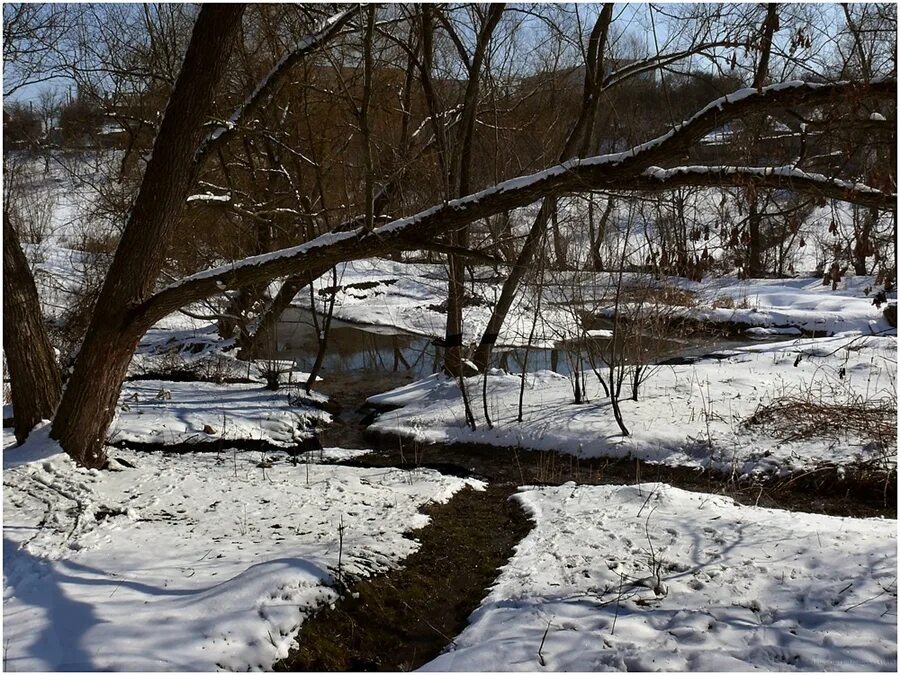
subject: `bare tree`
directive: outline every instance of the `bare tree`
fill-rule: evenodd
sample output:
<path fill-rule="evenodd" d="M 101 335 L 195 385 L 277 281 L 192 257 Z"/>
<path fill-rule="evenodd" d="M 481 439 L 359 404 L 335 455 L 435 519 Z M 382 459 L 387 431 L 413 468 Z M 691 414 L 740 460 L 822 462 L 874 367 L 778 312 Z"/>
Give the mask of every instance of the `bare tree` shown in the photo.
<path fill-rule="evenodd" d="M 32 274 L 13 225 L 13 216 L 4 204 L 3 223 L 3 344 L 10 377 L 16 439 L 21 444 L 35 425 L 43 419 L 52 419 L 62 392 L 61 375 L 42 319 L 39 298 Z"/>
<path fill-rule="evenodd" d="M 205 135 L 203 125 L 216 87 L 226 67 L 228 51 L 240 27 L 243 5 L 205 5 L 200 11 L 186 55 L 157 137 L 135 204 L 97 302 L 92 321 L 54 420 L 52 434 L 72 457 L 88 467 L 104 464 L 103 435 L 114 415 L 119 389 L 141 333 L 129 325 L 129 315 L 134 307 L 150 294 L 161 269 L 174 222 L 183 207 L 194 173 L 194 158 Z"/>

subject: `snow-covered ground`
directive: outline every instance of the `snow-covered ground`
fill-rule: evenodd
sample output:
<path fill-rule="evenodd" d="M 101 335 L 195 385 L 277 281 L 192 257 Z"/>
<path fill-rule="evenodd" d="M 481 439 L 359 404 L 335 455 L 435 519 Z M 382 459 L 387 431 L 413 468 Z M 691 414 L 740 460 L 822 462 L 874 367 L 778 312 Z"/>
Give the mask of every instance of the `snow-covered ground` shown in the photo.
<path fill-rule="evenodd" d="M 108 439 L 110 443 L 144 442 L 165 445 L 252 440 L 282 447 L 294 446 L 313 435 L 316 429 L 329 424 L 330 414 L 314 406 L 324 404 L 328 400 L 321 394 L 304 395 L 300 401 L 294 400 L 297 390 L 268 390 L 261 384 L 219 384 L 207 382 L 178 382 L 151 380 L 125 382 L 120 398 L 119 410 Z"/>
<path fill-rule="evenodd" d="M 334 579 L 379 573 L 401 563 L 417 546 L 403 534 L 428 523 L 418 509 L 476 483 L 424 470 L 358 469 L 326 463 L 362 452 L 329 447 L 297 466 L 281 451 L 236 452 L 228 442 L 258 439 L 274 446 L 294 446 L 330 420 L 319 396 L 294 405 L 286 392 L 263 389 L 263 365 L 237 362 L 212 321 L 174 313 L 150 330 L 137 350 L 130 375 L 188 370 L 204 379 L 247 378 L 246 384 L 144 380 L 125 383 L 110 441 L 173 445 L 221 440 L 221 452 L 174 454 L 111 450 L 110 471 L 79 470 L 39 428 L 21 449 L 4 428 L 4 668 L 10 670 L 264 670 L 286 655 L 302 620 L 335 599 Z M 714 669 L 896 670 L 896 522 L 843 519 L 738 506 L 726 498 L 688 493 L 663 485 L 523 489 L 517 497 L 537 522 L 452 650 L 429 665 L 433 669 Z M 628 273 L 621 278 L 627 291 L 651 285 L 685 292 L 670 313 L 706 321 L 747 323 L 760 336 L 815 330 L 839 336 L 735 349 L 715 359 L 655 369 L 637 402 L 621 402 L 630 437 L 621 436 L 595 378 L 589 374 L 588 404 L 574 405 L 570 379 L 545 370 L 527 375 L 523 423 L 516 423 L 520 376 L 492 370 L 486 396 L 494 428 L 487 428 L 480 406 L 481 378 L 469 379 L 478 430 L 467 429 L 457 383 L 437 375 L 370 400 L 399 408 L 383 414 L 373 428 L 427 441 L 468 441 L 713 468 L 739 475 L 859 462 L 889 469 L 896 467 L 896 443 L 882 447 L 853 432 L 784 440 L 770 427 L 745 424 L 762 407 L 787 396 L 823 404 L 896 402 L 896 337 L 872 337 L 889 330 L 880 309 L 872 305 L 872 277 L 846 277 L 834 292 L 817 278 L 743 281 L 733 277 L 695 282 Z M 444 336 L 447 274 L 443 266 L 366 259 L 340 265 L 336 317 L 435 338 Z M 44 239 L 26 243 L 47 317 L 60 318 L 95 263 L 83 218 L 92 191 L 56 171 L 36 179 L 53 209 Z M 548 347 L 585 333 L 584 316 L 609 309 L 616 275 L 549 271 L 539 284 L 531 278 L 514 305 L 497 344 Z M 464 312 L 466 342 L 478 340 L 503 282 L 491 268 L 475 267 Z M 635 240 L 634 264 L 643 264 L 642 241 L 656 235 L 650 222 L 624 232 Z M 830 210 L 811 217 L 803 232 L 811 243 L 834 216 Z M 795 253 L 794 268 L 807 272 L 821 262 L 811 246 Z M 571 212 L 573 242 L 585 232 L 577 208 Z M 518 233 L 534 213 L 523 208 Z M 710 211 L 698 197 L 697 214 Z"/>
<path fill-rule="evenodd" d="M 683 317 L 713 323 L 737 323 L 759 328 L 776 328 L 828 334 L 850 331 L 883 333 L 891 330 L 880 308 L 873 305 L 873 277 L 845 277 L 834 291 L 819 278 L 769 279 L 708 278 L 698 282 L 677 278 L 656 279 L 650 274 L 627 273 L 622 276 L 623 289 L 645 292 L 648 286 L 670 296 L 679 295 L 681 304 L 670 306 L 650 295 L 644 305 L 672 318 Z M 442 265 L 413 264 L 377 259 L 370 259 L 340 264 L 334 316 L 346 321 L 401 329 L 410 333 L 443 338 L 446 325 L 446 271 Z M 541 287 L 526 284 L 510 311 L 496 344 L 516 347 L 531 342 L 533 347 L 551 347 L 557 342 L 583 335 L 585 315 L 605 315 L 613 310 L 618 275 L 609 273 L 547 272 Z M 466 294 L 475 301 L 463 309 L 466 342 L 478 342 L 503 283 L 490 268 L 479 267 L 467 284 Z M 330 275 L 317 282 L 320 301 L 329 296 L 322 292 L 333 285 Z M 309 295 L 303 292 L 294 300 L 300 307 L 309 307 Z M 887 295 L 896 301 L 896 290 Z"/>
<path fill-rule="evenodd" d="M 794 328 L 809 333 L 835 334 L 848 331 L 859 331 L 865 333 L 883 333 L 892 331 L 883 314 L 883 308 L 873 305 L 873 277 L 845 277 L 834 291 L 817 277 L 789 279 L 755 279 L 739 280 L 735 278 L 708 279 L 701 282 L 680 281 L 679 286 L 696 293 L 696 305 L 682 310 L 685 316 L 697 320 L 714 323 L 733 322 L 763 328 Z M 896 301 L 896 290 L 888 295 Z"/>
<path fill-rule="evenodd" d="M 897 541 L 896 520 L 840 518 L 742 506 L 725 497 L 683 491 L 664 484 L 621 486 L 564 486 L 523 489 L 516 497 L 536 522 L 465 629 L 448 651 L 427 665 L 424 670 L 484 671 L 509 670 L 532 671 L 740 671 L 744 670 L 897 671 Z"/>
<path fill-rule="evenodd" d="M 338 597 L 332 586 L 339 572 L 347 579 L 383 572 L 414 551 L 418 544 L 403 534 L 428 524 L 418 509 L 429 501 L 444 502 L 465 485 L 481 486 L 475 481 L 449 477 L 430 470 L 359 469 L 318 463 L 293 465 L 283 453 L 203 453 L 184 455 L 113 450 L 115 472 L 79 469 L 48 440 L 45 428 L 34 433 L 25 447 L 4 452 L 4 585 L 3 628 L 4 670 L 263 670 L 285 657 L 304 617 Z M 325 450 L 323 458 L 351 456 L 353 451 Z"/>
<path fill-rule="evenodd" d="M 704 359 L 688 365 L 659 366 L 642 386 L 639 401 L 623 400 L 620 407 L 630 436 L 622 436 L 596 376 L 588 372 L 587 403 L 575 405 L 571 379 L 547 370 L 527 375 L 521 424 L 517 420 L 521 376 L 495 370 L 488 375 L 487 405 L 493 427 L 487 426 L 482 405 L 482 376 L 466 380 L 477 426 L 474 431 L 467 427 L 458 382 L 440 374 L 368 399 L 372 404 L 401 407 L 381 414 L 371 428 L 427 442 L 463 441 L 541 450 L 557 450 L 585 457 L 632 457 L 666 464 L 713 468 L 739 477 L 756 472 L 783 472 L 812 467 L 828 462 L 840 464 L 869 462 L 880 468 L 896 467 L 896 438 L 885 447 L 850 432 L 795 439 L 778 439 L 771 428 L 746 423 L 761 407 L 786 397 L 818 404 L 896 405 L 897 338 L 845 334 L 837 337 L 793 340 L 730 350 L 720 359 Z"/>

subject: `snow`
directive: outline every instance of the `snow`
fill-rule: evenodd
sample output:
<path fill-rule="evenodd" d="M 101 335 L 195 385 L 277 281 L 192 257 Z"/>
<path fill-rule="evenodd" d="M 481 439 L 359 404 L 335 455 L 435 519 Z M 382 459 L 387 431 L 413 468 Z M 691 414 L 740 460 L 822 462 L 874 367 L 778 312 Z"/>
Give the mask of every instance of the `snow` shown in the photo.
<path fill-rule="evenodd" d="M 115 472 L 79 469 L 51 442 L 41 436 L 31 438 L 23 449 L 6 450 L 4 459 L 23 453 L 33 461 L 4 468 L 4 667 L 8 670 L 264 670 L 286 655 L 304 618 L 338 598 L 333 586 L 340 556 L 342 577 L 351 579 L 383 572 L 417 549 L 417 542 L 402 535 L 429 522 L 418 510 L 429 501 L 444 502 L 466 484 L 479 488 L 479 482 L 443 476 L 431 470 L 361 469 L 320 463 L 292 465 L 282 453 L 199 453 L 179 455 L 118 450 L 112 454 L 135 468 L 114 461 Z M 338 528 L 344 524 L 342 551 L 338 546 Z M 259 466 L 264 457 L 271 466 Z"/>
<path fill-rule="evenodd" d="M 577 486 L 571 483 L 557 487 L 523 488 L 515 497 L 536 523 L 451 648 L 422 669 L 438 671 L 587 671 L 610 670 L 647 671 L 840 670 L 897 671 L 897 556 L 896 520 L 852 519 L 742 506 L 725 497 L 688 492 L 661 483 L 624 486 Z"/>
<path fill-rule="evenodd" d="M 624 289 L 646 289 L 648 285 L 662 289 L 682 289 L 694 298 L 683 306 L 660 309 L 664 313 L 716 324 L 745 324 L 748 337 L 758 337 L 761 329 L 769 329 L 768 333 L 795 335 L 799 332 L 829 334 L 851 331 L 883 333 L 890 330 L 882 309 L 872 304 L 874 277 L 845 277 L 834 291 L 817 277 L 786 279 L 739 279 L 733 275 L 694 282 L 675 277 L 659 280 L 643 274 L 626 272 L 621 279 Z M 370 328 L 379 327 L 435 338 L 444 337 L 446 314 L 438 309 L 446 300 L 446 271 L 443 265 L 367 259 L 338 264 L 338 290 L 335 298 L 334 317 Z M 527 282 L 513 304 L 496 343 L 500 346 L 523 346 L 531 336 L 533 347 L 551 348 L 562 341 L 586 335 L 607 337 L 602 328 L 584 331 L 575 308 L 582 302 L 586 311 L 602 315 L 613 309 L 617 274 L 558 271 L 545 280 L 540 314 L 535 318 L 537 290 Z M 465 341 L 477 342 L 489 320 L 491 308 L 500 294 L 503 279 L 490 268 L 474 266 L 474 282 L 467 281 L 466 293 L 480 301 L 463 307 Z M 324 311 L 324 301 L 330 299 L 331 278 L 328 274 L 316 283 L 317 310 Z M 289 321 L 303 321 L 288 309 L 280 336 L 287 336 Z M 310 308 L 309 293 L 303 292 L 294 299 L 296 307 Z"/>
<path fill-rule="evenodd" d="M 469 430 L 457 381 L 438 374 L 368 399 L 370 403 L 392 409 L 380 415 L 370 429 L 426 442 L 471 442 L 536 450 L 555 450 L 583 457 L 637 458 L 651 462 L 717 470 L 739 479 L 753 475 L 781 474 L 818 467 L 824 463 L 845 464 L 866 463 L 889 471 L 896 467 L 896 443 L 882 447 L 871 440 L 846 432 L 810 438 L 780 439 L 771 430 L 747 423 L 760 408 L 786 396 L 824 405 L 896 405 L 896 374 L 897 338 L 846 334 L 829 338 L 795 340 L 739 348 L 685 365 L 653 367 L 637 401 L 621 400 L 622 415 L 631 434 L 623 437 L 595 375 L 587 372 L 586 403 L 575 405 L 571 378 L 547 370 L 531 373 L 526 376 L 522 423 L 517 422 L 521 376 L 494 369 L 488 373 L 486 398 L 493 428 L 487 427 L 481 402 L 482 376 L 466 379 L 478 429 Z"/>
<path fill-rule="evenodd" d="M 244 268 L 259 266 L 277 260 L 294 257 L 321 247 L 333 245 L 341 241 L 353 238 L 358 233 L 355 231 L 339 232 L 322 235 L 308 242 L 299 245 L 249 257 L 230 263 L 202 271 L 182 278 L 165 287 L 161 292 L 172 290 L 189 283 L 217 277 L 224 274 L 228 274 Z"/>
<path fill-rule="evenodd" d="M 892 330 L 883 315 L 883 310 L 873 305 L 872 298 L 865 293 L 865 287 L 874 285 L 871 277 L 849 277 L 834 291 L 817 278 L 777 279 L 757 279 L 741 280 L 726 277 L 719 279 L 710 279 L 700 283 L 680 283 L 683 287 L 697 292 L 697 305 L 681 311 L 684 315 L 696 320 L 717 323 L 731 322 L 769 328 L 798 328 L 808 332 L 831 334 L 852 331 L 864 333 L 884 333 Z M 723 304 L 731 306 L 716 307 Z"/>
<path fill-rule="evenodd" d="M 287 390 L 272 391 L 259 384 L 221 384 L 206 382 L 178 382 L 154 380 L 126 382 L 120 395 L 118 415 L 110 429 L 109 443 L 145 442 L 166 445 L 253 440 L 280 447 L 291 447 L 312 436 L 316 428 L 324 427 L 331 419 L 328 413 L 309 404 L 323 405 L 327 399 L 320 394 L 303 395 L 303 401 L 292 405 L 291 399 L 299 392 Z"/>
<path fill-rule="evenodd" d="M 856 191 L 864 194 L 881 195 L 881 191 L 861 183 L 840 180 L 816 173 L 809 173 L 791 166 L 771 167 L 748 167 L 695 165 L 696 166 L 682 166 L 665 169 L 658 167 L 650 167 L 643 172 L 643 176 L 664 182 L 678 176 L 689 175 L 703 176 L 708 175 L 730 175 L 763 176 L 773 175 L 788 179 L 794 178 Z"/>
<path fill-rule="evenodd" d="M 216 195 L 206 192 L 208 193 L 201 193 L 188 196 L 186 200 L 188 202 L 216 202 L 225 203 L 229 202 L 231 198 L 230 194 L 220 195 Z"/>

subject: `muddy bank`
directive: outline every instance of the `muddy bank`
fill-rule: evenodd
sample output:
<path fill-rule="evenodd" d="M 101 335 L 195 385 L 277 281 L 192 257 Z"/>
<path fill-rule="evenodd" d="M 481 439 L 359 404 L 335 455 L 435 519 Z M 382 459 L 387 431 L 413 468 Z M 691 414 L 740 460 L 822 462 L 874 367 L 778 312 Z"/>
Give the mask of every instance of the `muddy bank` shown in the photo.
<path fill-rule="evenodd" d="M 403 561 L 403 567 L 387 574 L 355 583 L 338 603 L 305 621 L 297 638 L 297 646 L 284 661 L 275 664 L 275 671 L 403 671 L 415 669 L 433 659 L 466 627 L 468 616 L 478 607 L 490 586 L 514 551 L 514 546 L 531 530 L 531 523 L 519 506 L 508 498 L 517 489 L 513 483 L 491 484 L 484 492 L 466 488 L 445 504 L 428 506 L 424 511 L 432 518 L 429 526 L 410 534 L 422 544 L 419 550 Z"/>
<path fill-rule="evenodd" d="M 683 489 L 725 495 L 742 504 L 840 516 L 897 518 L 897 474 L 860 467 L 827 465 L 782 477 L 771 476 L 750 481 L 737 481 L 724 474 L 691 468 L 647 463 L 639 460 L 602 458 L 580 459 L 572 455 L 549 451 L 534 451 L 469 443 L 439 444 L 421 444 L 393 436 L 367 432 L 366 437 L 378 451 L 354 461 L 360 466 L 457 466 L 471 475 L 483 476 L 487 481 L 520 485 L 557 485 L 570 481 L 582 484 L 631 484 L 642 481 L 661 481 Z"/>

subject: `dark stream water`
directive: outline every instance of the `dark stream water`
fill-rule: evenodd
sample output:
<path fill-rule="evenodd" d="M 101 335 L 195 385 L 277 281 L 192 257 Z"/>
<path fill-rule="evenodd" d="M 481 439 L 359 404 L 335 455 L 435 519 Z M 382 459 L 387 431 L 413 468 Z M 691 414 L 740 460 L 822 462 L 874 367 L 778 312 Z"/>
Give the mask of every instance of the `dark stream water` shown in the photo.
<path fill-rule="evenodd" d="M 406 381 L 425 377 L 440 370 L 443 358 L 443 348 L 428 336 L 412 334 L 394 327 L 353 323 L 333 319 L 328 337 L 328 347 L 320 375 L 327 380 L 336 376 L 346 382 L 350 375 L 359 380 L 365 379 Z M 497 346 L 491 365 L 512 372 L 521 372 L 526 361 L 528 372 L 547 369 L 566 375 L 570 374 L 576 359 L 581 369 L 591 369 L 586 353 L 590 347 L 596 352 L 608 346 L 609 340 L 591 338 L 592 344 L 569 345 L 561 344 L 556 349 Z M 318 348 L 316 329 L 311 312 L 293 307 L 287 314 L 291 320 L 282 320 L 278 325 L 274 349 L 264 357 L 294 361 L 296 368 L 308 372 L 314 364 Z M 651 361 L 658 362 L 669 359 L 686 360 L 707 354 L 760 342 L 760 340 L 715 338 L 707 336 L 680 338 L 657 338 L 645 341 L 644 349 L 654 354 Z"/>

